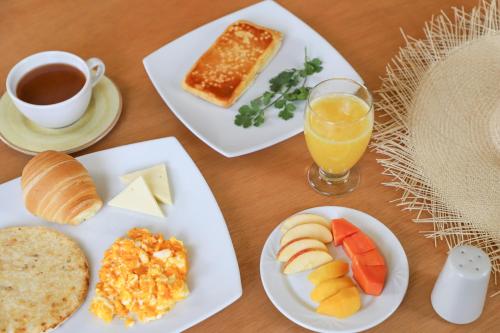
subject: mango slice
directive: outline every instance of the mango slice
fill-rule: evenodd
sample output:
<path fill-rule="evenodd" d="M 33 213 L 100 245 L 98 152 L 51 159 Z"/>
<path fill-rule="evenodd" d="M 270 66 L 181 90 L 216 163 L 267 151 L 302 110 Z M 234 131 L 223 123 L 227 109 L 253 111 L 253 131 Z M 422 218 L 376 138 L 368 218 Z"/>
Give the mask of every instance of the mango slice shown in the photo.
<path fill-rule="evenodd" d="M 320 302 L 338 293 L 341 289 L 349 287 L 354 286 L 354 284 L 351 278 L 347 276 L 343 276 L 343 277 L 326 280 L 318 284 L 313 290 L 310 295 L 310 296 L 313 301 Z"/>
<path fill-rule="evenodd" d="M 318 313 L 326 315 L 333 316 L 337 318 L 345 318 L 350 316 L 356 313 L 361 307 L 361 298 L 357 287 L 353 286 L 351 287 L 343 288 L 337 293 L 321 302 L 316 310 Z"/>
<path fill-rule="evenodd" d="M 323 281 L 331 279 L 340 277 L 346 274 L 349 270 L 349 265 L 345 262 L 341 260 L 335 260 L 319 267 L 308 275 L 308 279 L 315 285 L 319 284 Z"/>

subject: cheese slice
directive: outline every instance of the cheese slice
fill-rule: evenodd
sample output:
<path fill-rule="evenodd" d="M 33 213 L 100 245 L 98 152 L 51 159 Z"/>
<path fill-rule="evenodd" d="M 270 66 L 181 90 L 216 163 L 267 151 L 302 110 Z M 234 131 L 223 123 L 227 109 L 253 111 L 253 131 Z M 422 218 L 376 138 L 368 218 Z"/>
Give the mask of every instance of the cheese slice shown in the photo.
<path fill-rule="evenodd" d="M 146 169 L 140 170 L 127 174 L 120 177 L 121 181 L 125 184 L 129 184 L 139 177 L 142 176 L 155 198 L 162 203 L 168 204 L 172 204 L 172 200 L 166 168 L 164 164 L 160 164 Z"/>
<path fill-rule="evenodd" d="M 164 216 L 157 202 L 148 187 L 143 177 L 138 177 L 121 192 L 108 203 L 108 205 L 137 212 L 155 216 L 158 217 L 164 217 Z"/>

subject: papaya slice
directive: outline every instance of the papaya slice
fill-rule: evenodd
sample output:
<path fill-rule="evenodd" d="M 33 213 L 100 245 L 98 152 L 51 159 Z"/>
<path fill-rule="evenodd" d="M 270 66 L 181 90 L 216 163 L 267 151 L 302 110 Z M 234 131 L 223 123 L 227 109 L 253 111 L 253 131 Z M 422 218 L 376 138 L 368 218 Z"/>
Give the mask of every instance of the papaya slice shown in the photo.
<path fill-rule="evenodd" d="M 331 223 L 332 235 L 333 233 L 334 240 L 334 244 L 335 246 L 342 245 L 342 243 L 345 238 L 358 232 L 359 230 L 358 228 L 343 218 L 339 218 L 341 219 L 333 219 Z"/>
<path fill-rule="evenodd" d="M 361 288 L 366 294 L 371 295 L 377 296 L 381 294 L 383 290 L 387 273 L 387 268 L 385 265 L 371 266 L 365 265 L 361 265 L 357 262 L 353 262 L 352 266 L 353 276 L 356 281 Z"/>
<path fill-rule="evenodd" d="M 384 258 L 381 254 L 378 249 L 373 249 L 369 251 L 361 254 L 354 254 L 353 258 L 353 262 L 357 262 L 359 264 L 357 265 L 376 266 L 385 266 L 385 262 Z"/>
<path fill-rule="evenodd" d="M 349 257 L 349 258 L 353 259 L 354 255 L 358 254 L 362 254 L 374 249 L 376 249 L 376 245 L 374 243 L 367 235 L 360 231 L 345 238 L 342 243 L 344 250 Z"/>

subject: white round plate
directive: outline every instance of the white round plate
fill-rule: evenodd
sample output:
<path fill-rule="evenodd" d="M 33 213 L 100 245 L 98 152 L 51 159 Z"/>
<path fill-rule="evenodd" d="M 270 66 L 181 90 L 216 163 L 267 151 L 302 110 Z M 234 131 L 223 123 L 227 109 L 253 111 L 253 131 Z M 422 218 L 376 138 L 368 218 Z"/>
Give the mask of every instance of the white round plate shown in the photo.
<path fill-rule="evenodd" d="M 324 206 L 306 210 L 299 213 L 314 213 L 330 219 L 343 217 L 358 227 L 365 233 L 372 238 L 385 258 L 388 268 L 388 273 L 385 286 L 381 296 L 372 296 L 362 293 L 362 307 L 357 313 L 350 317 L 343 319 L 318 314 L 315 310 L 318 304 L 309 299 L 309 295 L 313 288 L 307 277 L 310 271 L 287 276 L 281 272 L 282 264 L 276 260 L 276 254 L 279 249 L 279 242 L 282 235 L 279 226 L 275 228 L 265 243 L 261 256 L 260 267 L 261 280 L 268 297 L 278 310 L 288 318 L 297 324 L 311 330 L 321 332 L 359 332 L 377 325 L 385 320 L 398 308 L 407 290 L 409 275 L 408 261 L 403 248 L 394 234 L 382 223 L 368 214 L 349 208 L 333 206 Z M 336 258 L 351 262 L 340 245 L 335 248 L 332 243 L 329 247 L 330 251 Z"/>

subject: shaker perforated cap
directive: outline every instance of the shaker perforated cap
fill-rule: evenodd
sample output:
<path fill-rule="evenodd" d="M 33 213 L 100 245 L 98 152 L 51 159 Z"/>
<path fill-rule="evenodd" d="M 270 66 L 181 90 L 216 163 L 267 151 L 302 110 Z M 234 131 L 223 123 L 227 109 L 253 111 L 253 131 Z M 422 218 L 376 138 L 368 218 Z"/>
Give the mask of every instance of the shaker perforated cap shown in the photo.
<path fill-rule="evenodd" d="M 449 254 L 450 262 L 457 271 L 460 276 L 465 278 L 472 279 L 482 278 L 486 275 L 489 275 L 491 271 L 491 264 L 487 255 L 481 249 L 467 245 L 463 245 L 452 249 Z"/>
<path fill-rule="evenodd" d="M 473 246 L 464 245 L 453 248 L 450 252 L 445 264 L 436 282 L 431 295 L 432 306 L 441 317 L 450 322 L 457 324 L 464 324 L 469 323 L 477 319 L 481 314 L 483 309 L 487 291 L 491 269 L 491 264 L 488 256 L 480 249 Z"/>

